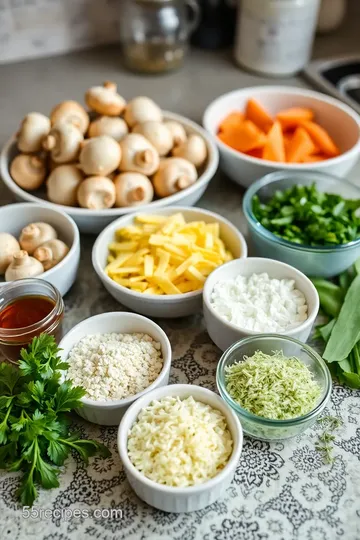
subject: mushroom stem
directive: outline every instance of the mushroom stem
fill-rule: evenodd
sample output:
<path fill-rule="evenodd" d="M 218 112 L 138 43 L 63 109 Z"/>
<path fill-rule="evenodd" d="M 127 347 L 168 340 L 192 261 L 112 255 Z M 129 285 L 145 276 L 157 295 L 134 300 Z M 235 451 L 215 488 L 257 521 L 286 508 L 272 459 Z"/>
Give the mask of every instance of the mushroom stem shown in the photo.
<path fill-rule="evenodd" d="M 38 171 L 43 169 L 44 165 L 44 163 L 42 159 L 38 156 L 31 156 L 29 161 L 31 166 Z"/>
<path fill-rule="evenodd" d="M 43 246 L 45 247 L 41 246 L 36 250 L 36 258 L 41 262 L 47 261 L 52 258 L 52 251 L 49 247 Z"/>
<path fill-rule="evenodd" d="M 193 183 L 190 177 L 186 175 L 183 175 L 179 176 L 175 184 L 176 187 L 178 191 L 180 191 L 188 187 Z"/>
<path fill-rule="evenodd" d="M 135 202 L 139 202 L 143 200 L 145 196 L 145 191 L 143 187 L 137 187 L 137 188 L 133 190 L 128 193 L 128 199 L 129 203 Z"/>
<path fill-rule="evenodd" d="M 56 145 L 56 137 L 53 135 L 49 135 L 45 137 L 42 144 L 44 149 L 48 151 L 51 151 Z"/>
<path fill-rule="evenodd" d="M 147 149 L 140 152 L 137 152 L 134 158 L 135 163 L 140 166 L 145 165 L 143 164 L 148 164 L 152 163 L 153 157 L 151 150 Z"/>
<path fill-rule="evenodd" d="M 34 224 L 31 224 L 23 228 L 22 232 L 23 238 L 27 240 L 34 239 L 39 236 L 41 232 L 38 226 Z"/>
<path fill-rule="evenodd" d="M 28 261 L 29 256 L 27 252 L 25 250 L 21 250 L 19 251 L 13 255 L 13 266 L 15 266 L 17 267 L 25 265 Z"/>
<path fill-rule="evenodd" d="M 106 81 L 103 83 L 103 87 L 110 90 L 114 92 L 117 92 L 117 84 L 111 81 Z"/>

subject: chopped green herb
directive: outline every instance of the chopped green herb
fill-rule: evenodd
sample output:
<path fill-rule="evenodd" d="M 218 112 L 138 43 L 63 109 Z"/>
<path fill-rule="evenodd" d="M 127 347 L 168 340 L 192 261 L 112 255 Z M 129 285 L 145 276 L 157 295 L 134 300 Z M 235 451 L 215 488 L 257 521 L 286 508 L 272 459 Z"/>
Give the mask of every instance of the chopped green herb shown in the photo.
<path fill-rule="evenodd" d="M 318 441 L 315 445 L 315 449 L 322 453 L 323 459 L 325 464 L 330 464 L 334 461 L 333 452 L 333 441 L 337 438 L 331 433 L 342 425 L 342 421 L 339 417 L 325 416 L 318 419 L 318 423 L 325 425 L 326 429 L 322 434 L 318 436 Z"/>
<path fill-rule="evenodd" d="M 58 355 L 59 350 L 53 337 L 44 334 L 33 339 L 27 350 L 22 349 L 18 368 L 4 362 L 0 364 L 0 467 L 9 471 L 20 471 L 24 473 L 18 493 L 22 505 L 31 506 L 37 497 L 37 485 L 47 489 L 59 486 L 59 466 L 63 465 L 71 450 L 78 452 L 85 462 L 96 453 L 106 456 L 110 455 L 109 450 L 103 445 L 93 440 L 83 440 L 75 433 L 69 433 L 69 423 L 64 413 L 82 406 L 81 398 L 86 394 L 82 387 L 72 387 L 70 380 L 60 383 L 61 371 L 67 369 L 68 364 L 61 361 Z"/>
<path fill-rule="evenodd" d="M 229 394 L 241 407 L 258 416 L 271 419 L 280 420 L 295 418 L 306 414 L 314 408 L 321 395 L 321 388 L 313 378 L 312 373 L 305 364 L 295 357 L 285 357 L 282 351 L 269 355 L 258 350 L 253 356 L 247 357 L 225 368 L 225 375 L 226 389 Z"/>
<path fill-rule="evenodd" d="M 313 246 L 346 244 L 360 238 L 360 219 L 358 209 L 360 205 L 360 200 L 347 200 L 336 194 L 319 192 L 314 182 L 311 186 L 296 185 L 283 191 L 277 191 L 267 202 L 261 202 L 256 194 L 252 200 L 252 210 L 256 218 L 263 226 L 276 235 L 288 241 Z"/>

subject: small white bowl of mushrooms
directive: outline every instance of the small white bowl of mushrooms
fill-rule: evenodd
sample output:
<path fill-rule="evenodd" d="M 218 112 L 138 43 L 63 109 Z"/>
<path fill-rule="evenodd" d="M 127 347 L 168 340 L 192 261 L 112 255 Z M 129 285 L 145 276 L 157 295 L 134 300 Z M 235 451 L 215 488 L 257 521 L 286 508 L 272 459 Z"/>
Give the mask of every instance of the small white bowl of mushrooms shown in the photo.
<path fill-rule="evenodd" d="M 80 259 L 80 245 L 79 232 L 75 222 L 69 216 L 62 212 L 48 207 L 30 203 L 19 203 L 0 207 L 0 291 L 2 282 L 6 282 L 33 277 L 37 277 L 48 281 L 58 289 L 63 297 L 75 281 Z"/>
<path fill-rule="evenodd" d="M 55 106 L 48 117 L 38 112 L 29 113 L 23 120 L 17 133 L 3 148 L 0 161 L 0 173 L 6 185 L 15 195 L 18 200 L 45 203 L 66 212 L 74 219 L 82 232 L 98 233 L 115 218 L 132 213 L 140 208 L 145 212 L 154 208 L 177 205 L 192 206 L 201 197 L 215 173 L 218 165 L 218 151 L 211 137 L 200 126 L 181 116 L 163 111 L 154 101 L 147 97 L 136 97 L 127 102 L 118 92 L 116 84 L 107 81 L 101 86 L 90 87 L 85 94 L 86 109 L 77 101 L 64 101 Z"/>

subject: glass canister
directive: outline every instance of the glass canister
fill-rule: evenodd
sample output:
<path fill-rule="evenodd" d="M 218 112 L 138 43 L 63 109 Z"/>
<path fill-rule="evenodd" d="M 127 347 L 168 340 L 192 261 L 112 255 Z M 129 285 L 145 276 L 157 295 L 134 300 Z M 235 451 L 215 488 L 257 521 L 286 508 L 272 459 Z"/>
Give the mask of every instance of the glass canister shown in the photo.
<path fill-rule="evenodd" d="M 310 59 L 320 4 L 320 0 L 241 0 L 238 16 L 237 34 L 235 49 L 235 58 L 238 63 L 246 68 L 265 75 L 274 76 L 287 76 L 295 74 L 303 68 Z"/>
<path fill-rule="evenodd" d="M 181 66 L 187 51 L 189 37 L 199 22 L 199 6 L 197 0 L 124 0 L 120 23 L 120 34 L 125 64 L 128 68 L 139 72 L 150 73 L 157 73 L 166 72 Z M 192 17 L 188 16 L 192 13 Z"/>
<path fill-rule="evenodd" d="M 40 279 L 30 278 L 11 282 L 0 287 L 0 353 L 10 362 L 17 363 L 21 349 L 29 344 L 34 337 L 44 333 L 53 335 L 58 344 L 62 337 L 62 321 L 64 313 L 64 303 L 58 290 L 52 284 Z"/>

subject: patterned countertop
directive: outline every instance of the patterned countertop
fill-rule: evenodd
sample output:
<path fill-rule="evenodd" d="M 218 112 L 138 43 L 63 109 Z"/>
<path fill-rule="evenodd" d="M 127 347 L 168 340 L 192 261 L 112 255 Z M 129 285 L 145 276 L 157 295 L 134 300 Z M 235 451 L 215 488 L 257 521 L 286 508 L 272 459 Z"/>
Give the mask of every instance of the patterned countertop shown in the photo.
<path fill-rule="evenodd" d="M 97 439 L 108 445 L 112 452 L 111 458 L 92 458 L 88 466 L 74 456 L 67 461 L 61 476 L 59 488 L 48 491 L 42 490 L 32 514 L 16 505 L 15 494 L 19 479 L 19 475 L 0 473 L 0 540 L 7 540 L 123 540 L 249 540 L 337 540 L 360 540 L 360 393 L 335 385 L 327 414 L 341 417 L 343 425 L 337 432 L 334 451 L 335 461 L 330 465 L 325 465 L 320 454 L 314 448 L 320 428 L 319 424 L 301 436 L 286 442 L 269 443 L 245 438 L 244 447 L 234 480 L 225 497 L 204 510 L 186 514 L 167 514 L 151 508 L 137 498 L 127 483 L 117 451 L 116 442 L 117 429 L 92 425 L 74 416 L 74 423 L 83 436 Z M 216 366 L 221 353 L 207 336 L 202 316 L 198 315 L 187 319 L 158 321 L 169 337 L 173 350 L 171 382 L 190 383 L 214 389 Z M 91 267 L 91 250 L 94 237 L 83 237 L 81 264 L 77 282 L 65 299 L 66 308 L 65 331 L 80 321 L 95 314 L 122 309 L 101 286 Z M 241 191 L 221 177 L 216 178 L 200 205 L 223 213 L 238 225 L 243 226 L 240 211 Z"/>

